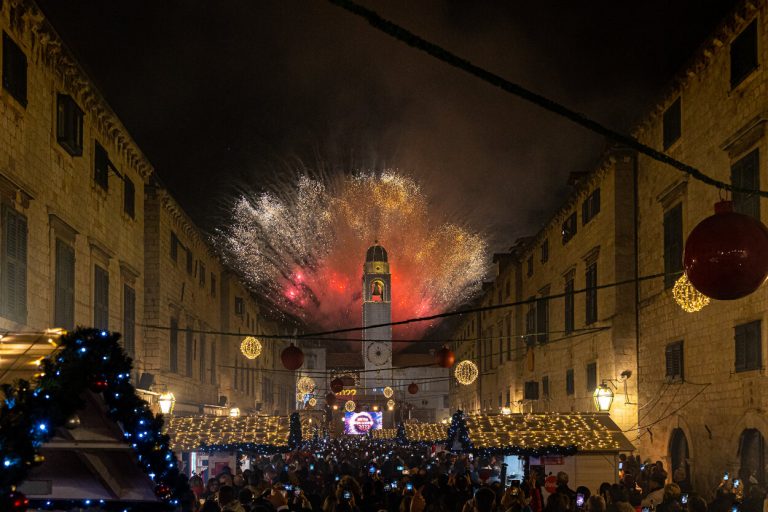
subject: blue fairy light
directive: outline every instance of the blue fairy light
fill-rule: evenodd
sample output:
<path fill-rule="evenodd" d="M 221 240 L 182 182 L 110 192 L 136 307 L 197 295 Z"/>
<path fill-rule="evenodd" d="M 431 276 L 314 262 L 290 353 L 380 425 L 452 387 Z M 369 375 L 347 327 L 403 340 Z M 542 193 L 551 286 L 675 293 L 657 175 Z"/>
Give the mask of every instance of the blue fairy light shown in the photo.
<path fill-rule="evenodd" d="M 79 352 L 83 353 L 87 352 L 87 348 L 85 347 L 81 347 L 79 350 Z"/>
<path fill-rule="evenodd" d="M 102 337 L 104 337 L 108 336 L 108 332 L 106 331 L 101 331 L 101 333 L 100 333 Z"/>
<path fill-rule="evenodd" d="M 47 425 L 45 423 L 41 423 L 38 425 L 38 429 L 43 432 L 47 430 Z"/>

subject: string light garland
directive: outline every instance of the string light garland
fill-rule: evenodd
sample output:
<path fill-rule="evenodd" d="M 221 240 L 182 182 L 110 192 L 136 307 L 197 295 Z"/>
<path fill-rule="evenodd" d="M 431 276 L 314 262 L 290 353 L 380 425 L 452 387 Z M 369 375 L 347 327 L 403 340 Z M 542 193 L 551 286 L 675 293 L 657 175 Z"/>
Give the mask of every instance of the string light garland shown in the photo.
<path fill-rule="evenodd" d="M 356 408 L 356 404 L 354 401 L 350 400 L 345 403 L 344 407 L 347 412 L 354 412 Z"/>
<path fill-rule="evenodd" d="M 479 371 L 476 364 L 470 360 L 463 360 L 456 365 L 454 372 L 455 377 L 458 383 L 462 385 L 470 385 L 476 380 L 479 375 Z"/>
<path fill-rule="evenodd" d="M 104 401 L 107 417 L 120 424 L 126 441 L 134 451 L 140 467 L 147 473 L 155 485 L 155 494 L 168 505 L 177 506 L 180 498 L 189 492 L 189 487 L 177 467 L 176 459 L 169 447 L 169 438 L 162 433 L 163 417 L 152 413 L 148 403 L 136 396 L 135 389 L 130 382 L 131 362 L 118 342 L 120 335 L 94 329 L 81 329 L 60 337 L 59 351 L 40 362 L 40 371 L 32 382 L 20 379 L 14 385 L 4 384 L 1 388 L 5 398 L 0 409 L 0 443 L 3 463 L 0 467 L 0 509 L 16 487 L 25 480 L 30 469 L 43 462 L 44 458 L 39 452 L 40 447 L 84 405 L 82 394 L 96 388 Z M 139 510 L 142 506 L 136 505 L 123 507 L 129 510 Z"/>
<path fill-rule="evenodd" d="M 383 393 L 384 397 L 388 398 L 388 399 L 392 397 L 394 394 L 394 390 L 389 386 L 388 386 L 383 389 Z"/>
<path fill-rule="evenodd" d="M 697 312 L 710 304 L 710 298 L 698 291 L 689 280 L 684 272 L 674 285 L 672 292 L 674 298 L 678 305 L 685 311 L 689 313 Z"/>
<path fill-rule="evenodd" d="M 257 358 L 261 354 L 262 350 L 262 345 L 260 341 L 256 338 L 252 336 L 248 336 L 243 339 L 240 347 L 241 353 L 247 358 L 252 360 Z"/>
<path fill-rule="evenodd" d="M 297 384 L 297 388 L 301 393 L 306 394 L 311 394 L 316 387 L 316 383 L 311 377 L 303 376 L 298 379 Z"/>

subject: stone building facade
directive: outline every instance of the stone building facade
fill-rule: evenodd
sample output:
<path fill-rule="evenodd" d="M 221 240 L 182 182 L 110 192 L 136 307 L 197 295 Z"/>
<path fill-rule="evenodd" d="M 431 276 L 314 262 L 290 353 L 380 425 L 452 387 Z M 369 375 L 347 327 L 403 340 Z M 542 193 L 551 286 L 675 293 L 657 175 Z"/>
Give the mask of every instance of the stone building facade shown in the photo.
<path fill-rule="evenodd" d="M 200 231 L 161 185 L 155 171 L 95 86 L 32 0 L 0 1 L 0 266 L 0 332 L 40 332 L 53 328 L 71 329 L 80 324 L 121 332 L 125 349 L 134 359 L 134 382 L 155 392 L 169 390 L 177 395 L 177 413 L 197 412 L 205 405 L 240 404 L 247 413 L 271 399 L 268 412 L 289 412 L 293 375 L 280 373 L 279 354 L 285 342 L 266 340 L 262 359 L 250 364 L 276 375 L 270 391 L 262 384 L 270 380 L 254 374 L 244 395 L 245 384 L 234 384 L 242 379 L 239 337 L 213 334 L 223 332 L 253 332 L 258 329 L 277 334 L 283 329 L 277 322 L 266 322 L 251 294 L 223 266 Z M 238 299 L 243 302 L 242 315 L 236 311 Z"/>

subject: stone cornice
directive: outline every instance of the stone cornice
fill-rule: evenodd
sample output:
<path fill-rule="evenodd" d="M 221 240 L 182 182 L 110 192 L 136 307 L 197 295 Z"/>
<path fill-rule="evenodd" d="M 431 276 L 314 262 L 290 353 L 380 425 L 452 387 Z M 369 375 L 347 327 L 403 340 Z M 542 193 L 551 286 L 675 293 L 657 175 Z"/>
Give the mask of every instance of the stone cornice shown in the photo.
<path fill-rule="evenodd" d="M 29 61 L 44 64 L 53 74 L 55 79 L 66 92 L 73 96 L 83 111 L 89 115 L 92 124 L 105 140 L 109 140 L 129 166 L 136 170 L 143 179 L 147 180 L 154 171 L 152 166 L 100 92 L 89 78 L 87 74 L 33 0 L 8 0 L 0 3 L 0 15 L 8 18 L 10 26 L 15 33 L 27 46 L 30 51 Z"/>

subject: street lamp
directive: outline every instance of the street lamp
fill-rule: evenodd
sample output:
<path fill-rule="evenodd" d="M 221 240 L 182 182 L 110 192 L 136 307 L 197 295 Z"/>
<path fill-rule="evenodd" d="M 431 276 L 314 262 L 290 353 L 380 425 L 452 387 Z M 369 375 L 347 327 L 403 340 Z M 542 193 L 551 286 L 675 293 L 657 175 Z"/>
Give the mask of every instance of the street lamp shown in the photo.
<path fill-rule="evenodd" d="M 598 412 L 609 412 L 614 398 L 614 392 L 604 382 L 597 386 L 593 394 L 595 406 Z"/>
<path fill-rule="evenodd" d="M 160 407 L 161 413 L 165 415 L 172 413 L 173 408 L 176 400 L 174 394 L 169 392 L 165 392 L 160 395 L 158 399 L 158 403 Z"/>

